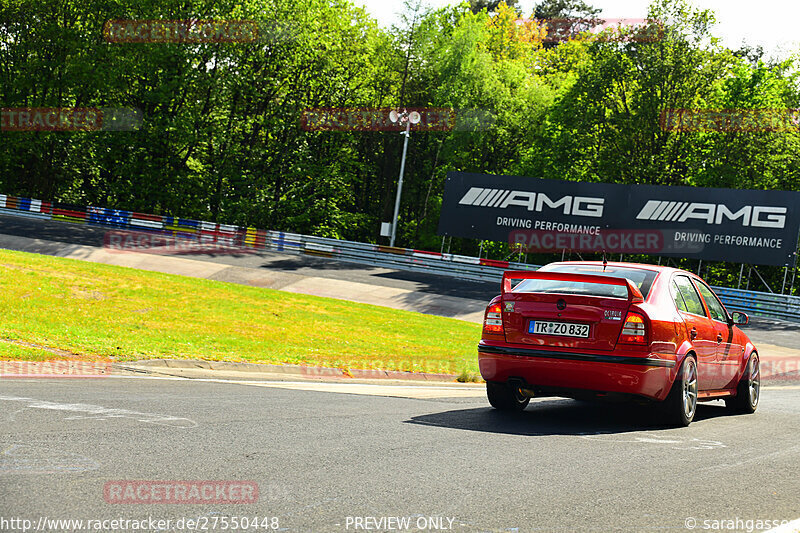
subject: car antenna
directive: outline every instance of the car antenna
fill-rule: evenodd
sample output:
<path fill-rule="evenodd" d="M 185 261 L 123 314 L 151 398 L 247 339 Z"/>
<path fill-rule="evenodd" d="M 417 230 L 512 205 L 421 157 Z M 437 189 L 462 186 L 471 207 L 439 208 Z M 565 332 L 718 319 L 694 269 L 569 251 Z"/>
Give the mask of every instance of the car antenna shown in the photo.
<path fill-rule="evenodd" d="M 606 252 L 607 251 L 603 250 L 603 272 L 607 271 L 606 270 L 607 264 L 608 264 L 606 256 Z"/>

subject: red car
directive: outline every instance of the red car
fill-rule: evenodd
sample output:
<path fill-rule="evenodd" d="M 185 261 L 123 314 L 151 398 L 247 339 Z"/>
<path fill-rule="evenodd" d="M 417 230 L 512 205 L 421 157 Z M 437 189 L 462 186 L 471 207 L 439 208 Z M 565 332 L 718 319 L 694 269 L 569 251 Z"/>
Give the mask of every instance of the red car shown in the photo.
<path fill-rule="evenodd" d="M 523 410 L 533 396 L 558 396 L 582 399 L 618 397 L 643 399 L 658 403 L 672 422 L 686 426 L 694 419 L 698 401 L 724 399 L 729 408 L 739 413 L 753 413 L 757 408 L 760 390 L 759 359 L 755 346 L 737 326 L 748 324 L 747 314 L 729 313 L 708 285 L 696 275 L 679 269 L 643 264 L 586 262 L 552 263 L 534 272 L 505 272 L 501 295 L 494 298 L 485 311 L 482 338 L 478 346 L 480 371 L 486 383 L 490 405 L 500 410 Z"/>

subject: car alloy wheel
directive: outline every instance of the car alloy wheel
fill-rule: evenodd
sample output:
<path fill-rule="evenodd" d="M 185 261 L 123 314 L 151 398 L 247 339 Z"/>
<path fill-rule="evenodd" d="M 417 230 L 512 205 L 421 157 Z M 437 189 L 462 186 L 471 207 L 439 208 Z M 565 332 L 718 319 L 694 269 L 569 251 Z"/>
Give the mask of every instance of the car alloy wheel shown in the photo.
<path fill-rule="evenodd" d="M 748 367 L 748 381 L 749 399 L 751 408 L 755 409 L 758 405 L 760 394 L 760 385 L 761 381 L 759 357 L 754 353 L 750 359 Z"/>
<path fill-rule="evenodd" d="M 525 409 L 530 401 L 530 397 L 523 393 L 519 386 L 512 386 L 507 383 L 486 382 L 488 399 L 490 403 L 494 408 L 505 411 L 521 411 Z"/>
<path fill-rule="evenodd" d="M 697 365 L 693 358 L 688 358 L 684 367 L 682 382 L 682 394 L 684 414 L 687 420 L 692 420 L 694 416 L 697 406 L 698 387 L 697 380 Z"/>
<path fill-rule="evenodd" d="M 755 412 L 759 402 L 761 386 L 760 361 L 757 353 L 753 352 L 748 359 L 746 369 L 741 378 L 737 387 L 735 396 L 725 399 L 726 405 L 731 412 L 741 414 L 751 414 Z"/>

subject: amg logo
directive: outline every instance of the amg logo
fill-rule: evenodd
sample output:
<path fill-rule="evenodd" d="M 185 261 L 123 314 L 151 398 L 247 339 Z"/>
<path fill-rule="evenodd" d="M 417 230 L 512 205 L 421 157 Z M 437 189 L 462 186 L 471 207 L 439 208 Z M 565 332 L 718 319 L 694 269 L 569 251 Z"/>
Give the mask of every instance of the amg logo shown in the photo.
<path fill-rule="evenodd" d="M 663 221 L 683 223 L 689 220 L 702 220 L 711 225 L 722 225 L 725 219 L 733 221 L 741 219 L 742 226 L 768 228 L 784 228 L 786 223 L 786 215 L 788 211 L 787 207 L 745 206 L 735 212 L 731 211 L 725 204 L 696 203 L 653 200 L 649 200 L 636 217 L 640 220 Z"/>
<path fill-rule="evenodd" d="M 553 201 L 546 194 L 526 191 L 520 191 L 471 187 L 458 203 L 464 205 L 504 209 L 510 206 L 524 207 L 530 211 L 542 212 L 546 208 L 561 210 L 563 214 L 568 215 L 598 218 L 602 218 L 604 207 L 604 198 L 573 196 L 565 196 Z"/>

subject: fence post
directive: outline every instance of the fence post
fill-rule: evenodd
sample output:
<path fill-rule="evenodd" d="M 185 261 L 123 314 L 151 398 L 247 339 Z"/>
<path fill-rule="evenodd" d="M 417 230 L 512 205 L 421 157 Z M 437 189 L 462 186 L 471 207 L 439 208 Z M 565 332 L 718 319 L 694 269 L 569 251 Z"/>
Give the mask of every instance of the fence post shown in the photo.
<path fill-rule="evenodd" d="M 785 294 L 785 290 L 788 273 L 788 267 L 785 267 L 781 295 Z"/>
<path fill-rule="evenodd" d="M 744 264 L 741 264 L 740 270 L 737 287 L 737 290 L 740 289 L 743 275 Z"/>
<path fill-rule="evenodd" d="M 774 294 L 774 292 L 771 288 L 770 286 L 764 279 L 761 275 L 756 268 L 752 267 L 751 268 L 756 274 L 761 281 L 766 287 L 770 293 Z"/>

